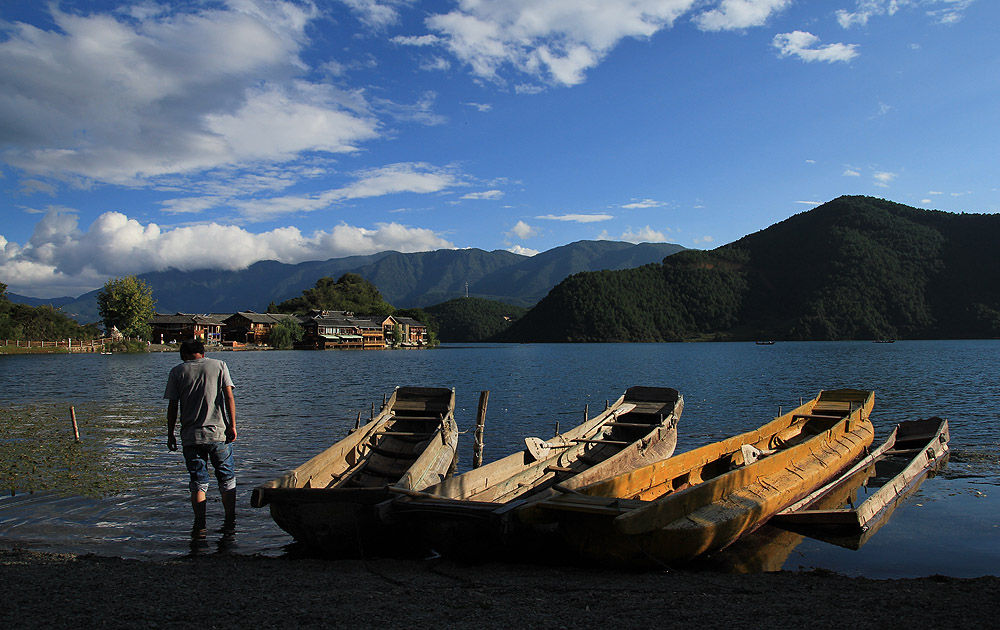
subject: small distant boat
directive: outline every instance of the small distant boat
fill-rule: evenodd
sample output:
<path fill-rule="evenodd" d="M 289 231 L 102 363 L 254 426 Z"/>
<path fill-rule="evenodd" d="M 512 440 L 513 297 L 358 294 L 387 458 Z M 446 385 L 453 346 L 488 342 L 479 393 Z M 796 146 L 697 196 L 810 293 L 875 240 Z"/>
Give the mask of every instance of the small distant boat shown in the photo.
<path fill-rule="evenodd" d="M 390 488 L 416 491 L 438 483 L 455 469 L 458 432 L 454 417 L 455 395 L 451 388 L 400 387 L 395 390 L 379 413 L 368 423 L 352 431 L 348 436 L 293 470 L 254 489 L 251 499 L 253 507 L 269 506 L 273 520 L 297 541 L 334 555 L 364 555 L 387 543 L 374 517 L 374 505 L 391 498 Z"/>
<path fill-rule="evenodd" d="M 757 345 L 773 345 L 776 343 L 773 341 L 767 341 L 759 340 L 754 342 Z"/>
<path fill-rule="evenodd" d="M 499 550 L 512 535 L 507 516 L 514 507 L 557 493 L 553 487 L 574 487 L 596 482 L 670 456 L 676 447 L 678 421 L 683 409 L 683 398 L 676 389 L 657 387 L 632 387 L 601 413 L 574 428 L 546 440 L 530 437 L 525 439 L 526 448 L 501 459 L 445 480 L 420 492 L 392 489 L 396 493 L 407 495 L 380 507 L 380 516 L 390 522 L 404 522 L 406 531 L 415 532 L 430 547 L 441 553 L 477 557 Z"/>
<path fill-rule="evenodd" d="M 781 511 L 772 519 L 772 523 L 783 527 L 793 526 L 802 531 L 801 527 L 818 528 L 850 534 L 860 534 L 868 530 L 873 522 L 877 520 L 916 483 L 920 482 L 926 474 L 948 454 L 950 437 L 947 420 L 935 417 L 930 419 L 906 421 L 897 425 L 885 442 L 837 478 Z M 868 489 L 877 488 L 858 505 L 828 509 L 817 508 L 817 504 L 844 484 L 857 473 L 871 466 L 875 467 L 873 478 L 867 481 Z"/>
<path fill-rule="evenodd" d="M 831 479 L 860 456 L 871 443 L 874 432 L 869 416 L 874 403 L 874 392 L 855 390 L 826 390 L 812 400 L 753 431 L 723 440 L 524 507 L 515 516 L 530 522 L 555 521 L 570 546 L 584 558 L 609 563 L 646 565 L 684 561 L 721 549 L 763 524 L 768 518 Z"/>
<path fill-rule="evenodd" d="M 875 339 L 877 340 L 873 340 L 873 343 L 895 343 L 895 339 Z"/>

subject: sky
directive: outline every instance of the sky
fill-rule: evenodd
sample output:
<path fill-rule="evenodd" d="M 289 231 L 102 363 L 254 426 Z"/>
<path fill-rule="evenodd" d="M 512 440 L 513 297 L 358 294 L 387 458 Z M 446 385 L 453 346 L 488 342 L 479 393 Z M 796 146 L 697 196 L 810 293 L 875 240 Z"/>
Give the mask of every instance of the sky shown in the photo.
<path fill-rule="evenodd" d="M 1000 39 L 1000 1 L 984 0 L 194 0 L 172 1 L 53 0 L 0 2 L 0 279 L 12 293 L 38 297 L 77 296 L 115 277 L 166 269 L 242 269 L 262 259 L 293 263 L 392 250 L 410 252 L 447 248 L 478 248 L 530 255 L 579 240 L 654 241 L 710 250 L 845 194 L 871 195 L 918 207 L 972 213 L 1000 212 Z"/>

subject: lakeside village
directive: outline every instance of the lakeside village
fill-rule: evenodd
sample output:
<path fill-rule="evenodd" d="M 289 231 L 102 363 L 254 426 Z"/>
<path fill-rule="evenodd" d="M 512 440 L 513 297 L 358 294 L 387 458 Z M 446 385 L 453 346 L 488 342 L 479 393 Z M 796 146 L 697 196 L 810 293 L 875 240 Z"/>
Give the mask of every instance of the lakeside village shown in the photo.
<path fill-rule="evenodd" d="M 260 313 L 245 311 L 229 313 L 154 315 L 148 321 L 151 331 L 148 344 L 161 350 L 170 349 L 186 339 L 200 339 L 210 347 L 233 350 L 273 348 L 272 329 L 288 320 L 301 328 L 301 338 L 291 344 L 291 348 L 308 350 L 349 349 L 425 348 L 433 345 L 426 325 L 415 319 L 398 315 L 358 315 L 348 311 L 313 310 L 303 315 Z M 25 351 L 86 353 L 107 352 L 113 343 L 125 337 L 114 327 L 107 337 L 91 339 L 65 339 L 57 341 L 0 340 L 0 345 Z"/>
<path fill-rule="evenodd" d="M 302 328 L 302 338 L 293 344 L 294 349 L 322 350 L 327 349 L 361 349 L 418 348 L 430 345 L 427 326 L 413 318 L 394 315 L 357 315 L 349 311 L 313 310 L 304 315 L 261 313 L 246 311 L 232 313 L 156 315 L 149 320 L 152 343 L 173 344 L 188 339 L 200 339 L 208 345 L 216 345 L 232 349 L 268 346 L 271 329 L 283 321 L 293 321 Z"/>

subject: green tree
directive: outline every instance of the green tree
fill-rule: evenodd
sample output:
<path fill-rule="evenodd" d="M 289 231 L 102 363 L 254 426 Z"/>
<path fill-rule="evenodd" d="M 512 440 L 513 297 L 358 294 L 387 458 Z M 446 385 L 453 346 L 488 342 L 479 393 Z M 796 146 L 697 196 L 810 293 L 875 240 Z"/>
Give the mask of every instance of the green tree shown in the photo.
<path fill-rule="evenodd" d="M 403 333 L 402 326 L 398 323 L 393 326 L 392 335 L 392 344 L 398 346 L 403 342 Z"/>
<path fill-rule="evenodd" d="M 303 291 L 303 296 L 284 301 L 276 307 L 278 312 L 287 313 L 305 313 L 312 309 L 349 311 L 367 315 L 391 315 L 395 310 L 390 304 L 386 303 L 377 288 L 371 283 L 354 273 L 346 273 L 336 281 L 329 277 L 323 277 L 318 279 L 314 288 Z"/>
<path fill-rule="evenodd" d="M 152 296 L 152 290 L 145 282 L 131 275 L 120 278 L 114 278 L 105 283 L 103 290 L 97 296 L 99 312 L 108 333 L 115 327 L 126 337 L 138 337 L 147 340 L 151 334 L 150 320 L 155 314 L 155 301 Z"/>
<path fill-rule="evenodd" d="M 294 343 L 301 340 L 304 334 L 304 331 L 301 326 L 294 318 L 289 317 L 282 319 L 271 328 L 268 334 L 268 343 L 273 347 L 277 349 L 288 349 L 293 347 Z"/>

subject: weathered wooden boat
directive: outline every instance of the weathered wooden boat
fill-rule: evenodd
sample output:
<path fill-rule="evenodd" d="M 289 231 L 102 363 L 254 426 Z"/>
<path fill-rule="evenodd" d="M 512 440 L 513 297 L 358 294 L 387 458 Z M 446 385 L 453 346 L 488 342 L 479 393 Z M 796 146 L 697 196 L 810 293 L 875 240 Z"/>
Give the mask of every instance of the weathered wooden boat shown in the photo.
<path fill-rule="evenodd" d="M 387 542 L 374 515 L 374 506 L 391 497 L 390 489 L 419 490 L 435 484 L 450 475 L 455 466 L 458 432 L 454 417 L 455 395 L 451 388 L 400 387 L 395 390 L 379 412 L 366 424 L 352 431 L 348 436 L 293 470 L 254 489 L 251 499 L 253 507 L 268 506 L 275 522 L 298 541 L 327 553 L 339 555 L 364 555 L 380 551 Z"/>
<path fill-rule="evenodd" d="M 841 475 L 776 514 L 772 521 L 776 525 L 787 527 L 809 534 L 811 529 L 848 534 L 860 534 L 870 529 L 875 521 L 884 521 L 884 515 L 933 469 L 948 453 L 949 432 L 947 420 L 935 418 L 902 422 L 896 426 L 884 443 L 872 451 Z M 822 504 L 824 499 L 846 484 L 859 472 L 875 467 L 866 483 L 869 493 L 860 503 L 827 507 Z"/>
<path fill-rule="evenodd" d="M 507 516 L 514 507 L 548 496 L 556 485 L 575 487 L 595 482 L 670 456 L 676 447 L 678 421 L 683 409 L 683 398 L 676 389 L 657 387 L 632 387 L 601 413 L 577 426 L 548 440 L 530 437 L 525 439 L 526 448 L 501 459 L 445 480 L 418 493 L 393 487 L 393 492 L 405 495 L 380 507 L 380 515 L 388 522 L 406 522 L 407 531 L 414 533 L 430 547 L 444 554 L 479 556 L 486 549 L 499 550 L 521 533 L 511 531 Z"/>
<path fill-rule="evenodd" d="M 857 459 L 872 441 L 874 431 L 869 416 L 875 399 L 871 391 L 829 390 L 755 430 L 593 483 L 518 509 L 514 514 L 520 521 L 533 523 L 554 521 L 574 551 L 587 559 L 620 564 L 664 564 L 687 560 L 722 549 L 758 527 L 777 512 L 824 484 Z"/>

